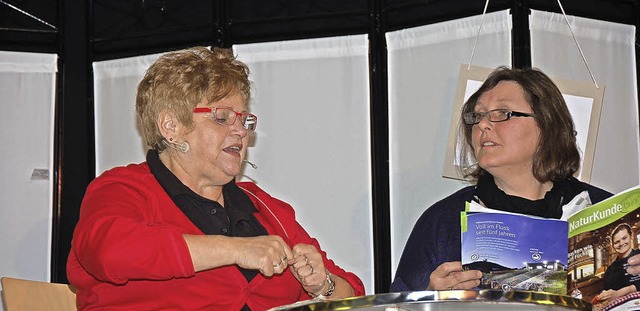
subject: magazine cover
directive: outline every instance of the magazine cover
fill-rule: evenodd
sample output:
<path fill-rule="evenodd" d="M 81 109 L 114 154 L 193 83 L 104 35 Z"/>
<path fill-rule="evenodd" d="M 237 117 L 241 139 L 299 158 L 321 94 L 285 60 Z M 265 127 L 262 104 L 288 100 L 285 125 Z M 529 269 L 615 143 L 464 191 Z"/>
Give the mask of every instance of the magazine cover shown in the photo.
<path fill-rule="evenodd" d="M 589 301 L 594 305 L 594 310 L 640 310 L 639 289 L 640 291 L 640 276 L 631 275 L 626 272 L 627 258 L 639 253 L 638 246 L 638 234 L 640 234 L 640 187 L 634 187 L 597 204 L 591 206 L 569 217 L 569 254 L 568 263 L 569 293 Z"/>
<path fill-rule="evenodd" d="M 484 273 L 481 288 L 532 290 L 572 296 L 590 301 L 596 311 L 617 310 L 640 310 L 640 276 L 627 274 L 627 258 L 640 253 L 639 241 L 640 229 L 640 186 L 634 186 L 592 206 L 585 191 L 563 207 L 565 212 L 560 220 L 542 218 L 493 210 L 474 202 L 467 202 L 466 212 L 461 212 L 462 242 L 462 264 L 465 269 L 477 269 Z M 567 240 L 560 238 L 567 235 Z"/>
<path fill-rule="evenodd" d="M 565 295 L 567 290 L 567 259 L 568 239 L 558 237 L 568 237 L 568 226 L 566 221 L 555 219 L 547 219 L 523 215 L 500 212 L 495 213 L 487 212 L 463 212 L 461 217 L 462 233 L 462 263 L 464 269 L 480 270 L 484 274 L 480 288 L 487 289 L 518 290 L 532 290 Z"/>

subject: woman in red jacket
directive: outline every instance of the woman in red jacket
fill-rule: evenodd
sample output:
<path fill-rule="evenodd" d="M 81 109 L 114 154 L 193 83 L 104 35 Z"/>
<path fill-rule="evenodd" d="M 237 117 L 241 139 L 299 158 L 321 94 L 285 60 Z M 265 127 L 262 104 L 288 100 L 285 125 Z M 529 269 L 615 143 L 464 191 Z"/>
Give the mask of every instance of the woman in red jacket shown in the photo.
<path fill-rule="evenodd" d="M 67 268 L 69 281 L 77 288 L 77 302 L 80 310 L 263 310 L 319 296 L 334 298 L 364 295 L 364 286 L 357 276 L 338 267 L 296 221 L 293 209 L 286 203 L 272 197 L 252 183 L 236 183 L 234 179 L 242 170 L 250 133 L 256 129 L 257 117 L 246 110 L 251 93 L 247 66 L 236 59 L 229 50 L 198 47 L 162 55 L 148 70 L 138 86 L 136 109 L 146 144 L 150 147 L 146 162 L 115 168 L 104 173 L 90 184 L 83 200 L 79 221 L 75 230 Z"/>

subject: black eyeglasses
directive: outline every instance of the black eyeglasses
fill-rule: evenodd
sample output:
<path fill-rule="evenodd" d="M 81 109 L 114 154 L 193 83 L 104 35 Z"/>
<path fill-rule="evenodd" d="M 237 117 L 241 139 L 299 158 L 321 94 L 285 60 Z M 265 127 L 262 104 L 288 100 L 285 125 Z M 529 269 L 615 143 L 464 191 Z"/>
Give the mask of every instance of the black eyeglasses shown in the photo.
<path fill-rule="evenodd" d="M 507 109 L 495 109 L 485 112 L 468 112 L 463 114 L 463 119 L 465 124 L 469 125 L 473 125 L 477 124 L 481 121 L 483 117 L 487 117 L 488 121 L 493 122 L 503 122 L 508 120 L 514 117 L 535 117 L 535 115 L 528 113 L 518 112 Z"/>
<path fill-rule="evenodd" d="M 234 124 L 239 116 L 241 121 L 244 128 L 249 131 L 255 131 L 257 124 L 257 116 L 253 114 L 244 112 L 240 113 L 235 111 L 229 107 L 198 107 L 193 110 L 194 113 L 211 113 L 212 119 L 217 124 L 230 126 Z"/>

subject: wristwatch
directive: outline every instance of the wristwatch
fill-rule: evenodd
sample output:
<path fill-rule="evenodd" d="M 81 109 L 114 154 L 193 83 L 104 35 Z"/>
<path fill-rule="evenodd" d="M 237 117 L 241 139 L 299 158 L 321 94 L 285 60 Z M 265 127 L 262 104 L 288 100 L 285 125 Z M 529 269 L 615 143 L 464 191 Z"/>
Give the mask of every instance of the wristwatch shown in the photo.
<path fill-rule="evenodd" d="M 318 295 L 309 292 L 309 295 L 314 298 L 323 297 L 328 297 L 332 295 L 335 289 L 335 281 L 332 274 L 331 274 L 329 270 L 325 268 L 326 278 L 326 282 L 327 282 L 329 286 L 327 290 L 327 291 L 322 294 Z"/>

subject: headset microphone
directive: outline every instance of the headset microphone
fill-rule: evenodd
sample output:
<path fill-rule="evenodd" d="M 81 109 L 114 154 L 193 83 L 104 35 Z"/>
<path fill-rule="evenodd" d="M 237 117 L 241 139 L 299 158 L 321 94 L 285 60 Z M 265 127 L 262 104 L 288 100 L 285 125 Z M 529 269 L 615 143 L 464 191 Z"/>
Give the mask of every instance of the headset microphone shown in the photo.
<path fill-rule="evenodd" d="M 245 160 L 242 161 L 250 165 L 253 169 L 257 169 L 258 167 L 257 165 L 245 159 Z"/>

